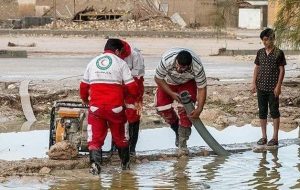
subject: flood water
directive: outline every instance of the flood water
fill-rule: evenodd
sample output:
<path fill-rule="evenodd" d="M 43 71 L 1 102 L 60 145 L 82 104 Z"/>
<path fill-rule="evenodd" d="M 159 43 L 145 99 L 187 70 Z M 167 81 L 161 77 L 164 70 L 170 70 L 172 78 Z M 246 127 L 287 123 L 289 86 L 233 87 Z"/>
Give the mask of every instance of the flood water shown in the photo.
<path fill-rule="evenodd" d="M 300 148 L 298 138 L 298 129 L 288 132 L 279 131 L 280 139 L 294 139 L 295 143 L 281 147 L 276 150 L 271 150 L 261 153 L 256 153 L 251 150 L 232 154 L 228 157 L 212 156 L 183 158 L 164 161 L 152 161 L 139 164 L 131 164 L 131 171 L 121 171 L 119 167 L 103 168 L 102 172 L 99 177 L 88 174 L 88 169 L 81 170 L 69 171 L 74 178 L 64 178 L 64 175 L 54 179 L 47 177 L 39 179 L 34 178 L 20 181 L 18 178 L 7 181 L 0 184 L 0 189 L 56 189 L 66 190 L 73 189 L 165 189 L 271 189 L 296 189 L 300 188 Z M 45 153 L 48 149 L 48 130 L 37 130 L 33 131 L 12 133 L 0 133 L 0 159 L 9 160 L 19 160 L 23 158 L 41 157 L 46 157 Z M 145 152 L 150 154 L 154 151 L 165 151 L 175 148 L 174 141 L 174 133 L 168 128 L 156 128 L 156 129 L 141 130 L 137 150 L 140 152 Z M 260 136 L 260 128 L 247 125 L 243 127 L 236 127 L 232 126 L 221 131 L 208 127 L 210 132 L 218 142 L 224 145 L 232 144 L 234 148 L 234 143 L 244 143 L 256 141 Z M 198 133 L 194 129 L 188 144 L 189 147 L 207 146 Z M 110 148 L 110 137 L 108 136 L 104 149 Z M 270 136 L 272 127 L 270 124 L 268 127 Z"/>
<path fill-rule="evenodd" d="M 48 189 L 140 189 L 231 189 L 257 189 L 261 190 L 270 189 L 296 189 L 300 188 L 300 149 L 299 145 L 291 145 L 291 146 L 279 148 L 280 149 L 261 153 L 255 153 L 251 151 L 231 155 L 228 158 L 215 156 L 190 158 L 191 159 L 182 159 L 171 161 L 156 161 L 135 166 L 130 172 L 118 172 L 111 174 L 104 171 L 97 180 L 91 181 L 73 181 L 61 182 L 57 184 L 50 185 Z"/>

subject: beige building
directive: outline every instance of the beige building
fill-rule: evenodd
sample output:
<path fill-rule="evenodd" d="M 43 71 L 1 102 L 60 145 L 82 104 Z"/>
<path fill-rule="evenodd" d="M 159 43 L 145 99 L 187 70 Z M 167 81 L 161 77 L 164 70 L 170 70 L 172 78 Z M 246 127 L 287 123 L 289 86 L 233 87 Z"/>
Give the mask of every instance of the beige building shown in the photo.
<path fill-rule="evenodd" d="M 218 8 L 218 4 L 225 0 L 146 0 L 75 0 L 56 0 L 56 14 L 58 17 L 69 18 L 73 16 L 77 12 L 84 9 L 84 8 L 93 6 L 96 9 L 117 10 L 130 11 L 134 9 L 137 10 L 142 10 L 150 6 L 150 7 L 161 11 L 171 17 L 174 13 L 178 13 L 188 25 L 205 26 L 214 26 Z M 53 16 L 54 11 L 53 4 L 54 0 L 5 0 L 5 2 L 0 3 L 0 20 L 20 18 L 24 16 L 41 16 L 46 13 Z M 225 16 L 227 21 L 227 25 L 233 27 L 237 27 L 237 15 L 238 7 L 232 6 L 229 12 L 227 11 Z M 136 6 L 137 2 L 142 2 L 144 1 L 147 6 L 138 7 Z"/>
<path fill-rule="evenodd" d="M 202 26 L 212 26 L 215 24 L 217 12 L 219 7 L 217 6 L 223 1 L 221 0 L 168 0 L 168 16 L 172 16 L 175 13 L 179 13 L 180 16 L 184 19 L 187 24 Z M 232 6 L 230 7 L 226 7 L 225 10 L 225 16 L 227 20 L 227 26 L 236 27 L 237 25 L 237 15 L 238 7 L 236 6 Z"/>

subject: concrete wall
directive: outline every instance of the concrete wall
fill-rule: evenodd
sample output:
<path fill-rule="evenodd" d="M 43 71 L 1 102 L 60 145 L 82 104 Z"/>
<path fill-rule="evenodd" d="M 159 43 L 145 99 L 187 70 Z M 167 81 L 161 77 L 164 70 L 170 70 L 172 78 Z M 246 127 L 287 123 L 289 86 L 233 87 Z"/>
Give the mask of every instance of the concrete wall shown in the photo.
<path fill-rule="evenodd" d="M 19 17 L 30 16 L 35 16 L 35 8 L 36 0 L 18 0 L 18 15 Z"/>
<path fill-rule="evenodd" d="M 209 26 L 214 24 L 214 20 L 216 15 L 217 8 L 217 4 L 216 1 L 212 0 L 200 0 L 202 1 L 197 0 L 195 4 L 194 15 L 195 13 L 195 23 L 199 23 L 201 27 L 202 26 Z"/>
<path fill-rule="evenodd" d="M 168 16 L 172 16 L 176 12 L 180 14 L 180 16 L 184 19 L 187 24 L 190 24 L 195 23 L 196 19 L 195 14 L 195 8 L 194 6 L 196 2 L 196 0 L 169 0 L 168 3 Z"/>
<path fill-rule="evenodd" d="M 218 5 L 217 0 L 169 0 L 168 3 L 169 3 L 168 10 L 168 16 L 172 16 L 174 13 L 178 12 L 181 16 L 186 22 L 187 24 L 191 24 L 191 25 L 195 24 L 201 26 L 213 26 L 215 22 L 216 14 L 218 7 L 217 8 Z M 227 20 L 227 26 L 236 27 L 237 25 L 238 11 L 237 7 L 231 7 L 225 14 L 225 16 Z"/>
<path fill-rule="evenodd" d="M 15 19 L 20 18 L 24 16 L 35 16 L 35 4 L 36 0 L 0 0 L 0 20 Z"/>
<path fill-rule="evenodd" d="M 1 0 L 0 3 L 0 20 L 2 20 L 13 19 L 18 18 L 18 4 L 17 0 Z"/>

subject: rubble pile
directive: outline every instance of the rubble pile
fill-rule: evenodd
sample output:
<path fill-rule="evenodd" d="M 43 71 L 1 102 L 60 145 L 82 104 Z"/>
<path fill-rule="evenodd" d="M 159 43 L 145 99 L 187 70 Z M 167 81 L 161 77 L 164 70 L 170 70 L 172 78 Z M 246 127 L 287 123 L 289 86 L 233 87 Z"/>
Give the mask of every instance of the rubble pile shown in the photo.
<path fill-rule="evenodd" d="M 142 20 L 136 21 L 132 19 L 126 21 L 116 20 L 109 20 L 89 21 L 75 22 L 64 20 L 58 20 L 56 23 L 56 27 L 57 29 L 68 30 L 91 30 L 114 31 L 150 31 L 148 30 L 157 31 L 180 31 L 184 30 L 178 25 L 173 23 L 172 22 L 169 18 L 163 17 L 157 17 L 153 18 L 150 18 Z M 41 27 L 39 28 L 46 29 L 52 29 L 53 27 L 53 23 L 49 24 Z"/>
<path fill-rule="evenodd" d="M 59 142 L 52 146 L 51 147 L 48 153 L 49 158 L 55 160 L 67 160 L 76 159 L 78 155 L 78 151 L 77 147 L 73 144 L 67 141 L 61 141 L 63 142 Z"/>
<path fill-rule="evenodd" d="M 170 18 L 166 16 L 163 12 L 159 11 L 151 0 L 139 0 L 134 2 L 134 6 L 129 10 L 125 10 L 115 9 L 115 10 L 104 8 L 99 10 L 92 7 L 87 7 L 80 11 L 75 14 L 73 18 L 67 19 L 60 18 L 56 23 L 56 28 L 64 30 L 91 30 L 114 31 L 179 31 L 186 30 L 181 27 L 177 24 L 172 22 Z M 47 29 L 53 29 L 53 23 L 52 23 L 40 28 Z"/>

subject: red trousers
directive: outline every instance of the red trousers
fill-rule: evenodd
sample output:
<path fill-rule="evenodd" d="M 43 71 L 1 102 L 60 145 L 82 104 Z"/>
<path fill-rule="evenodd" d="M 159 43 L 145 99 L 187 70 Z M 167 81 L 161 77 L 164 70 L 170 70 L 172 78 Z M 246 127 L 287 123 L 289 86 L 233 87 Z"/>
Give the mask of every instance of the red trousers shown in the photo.
<path fill-rule="evenodd" d="M 143 85 L 144 80 L 142 76 L 141 78 L 137 79 L 138 78 L 134 78 L 136 83 L 138 84 L 139 96 L 138 98 L 135 98 L 131 96 L 125 96 L 125 99 L 126 111 L 125 111 L 128 122 L 128 123 L 132 123 L 136 122 L 140 120 L 140 115 L 137 114 L 137 109 L 136 111 L 135 103 L 141 102 L 143 101 L 144 87 L 144 83 Z"/>
<path fill-rule="evenodd" d="M 174 101 L 159 85 L 156 94 L 156 108 L 158 112 L 159 115 L 163 117 L 166 122 L 171 125 L 176 123 L 178 121 L 178 117 L 172 106 L 173 101 Z M 196 100 L 197 92 L 197 88 L 195 80 L 191 80 L 186 83 L 178 85 L 169 85 L 172 91 L 173 91 L 179 94 L 183 91 L 187 91 L 190 93 L 192 101 L 195 102 Z M 192 125 L 191 121 L 190 121 L 184 108 L 182 104 L 179 104 L 177 108 L 178 109 L 179 121 L 179 125 L 183 127 L 191 127 Z"/>
<path fill-rule="evenodd" d="M 124 109 L 122 106 L 115 108 L 111 106 L 102 106 L 98 107 L 90 106 L 89 110 L 88 119 L 88 126 L 87 130 L 88 134 L 88 142 L 89 150 L 97 150 L 102 148 L 105 139 L 107 135 L 108 128 L 111 130 L 112 138 L 117 147 L 120 148 L 128 147 L 128 142 L 125 137 L 125 126 L 126 118 Z"/>

